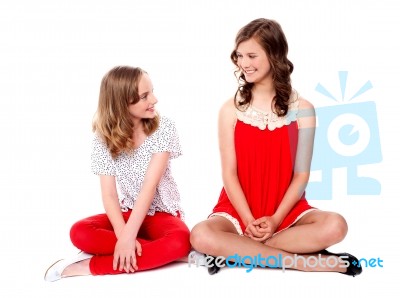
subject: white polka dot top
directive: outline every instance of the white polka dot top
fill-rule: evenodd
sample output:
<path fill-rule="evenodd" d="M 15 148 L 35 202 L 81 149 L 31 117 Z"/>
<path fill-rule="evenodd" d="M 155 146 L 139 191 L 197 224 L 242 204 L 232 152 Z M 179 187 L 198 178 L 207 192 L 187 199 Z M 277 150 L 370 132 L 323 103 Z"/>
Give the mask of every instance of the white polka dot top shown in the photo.
<path fill-rule="evenodd" d="M 173 121 L 163 116 L 160 119 L 159 128 L 151 135 L 146 138 L 142 145 L 130 153 L 121 153 L 113 160 L 109 151 L 104 142 L 96 133 L 93 142 L 93 149 L 91 157 L 91 165 L 93 173 L 97 175 L 110 175 L 116 177 L 118 195 L 122 211 L 126 211 L 133 208 L 134 203 L 140 192 L 147 168 L 151 159 L 153 153 L 160 152 L 170 152 L 170 158 L 166 170 L 159 183 L 156 190 L 154 199 L 147 214 L 152 216 L 156 212 L 166 212 L 176 216 L 178 211 L 182 218 L 183 214 L 180 205 L 180 197 L 177 186 L 171 174 L 170 160 L 179 156 L 182 154 L 178 135 Z"/>

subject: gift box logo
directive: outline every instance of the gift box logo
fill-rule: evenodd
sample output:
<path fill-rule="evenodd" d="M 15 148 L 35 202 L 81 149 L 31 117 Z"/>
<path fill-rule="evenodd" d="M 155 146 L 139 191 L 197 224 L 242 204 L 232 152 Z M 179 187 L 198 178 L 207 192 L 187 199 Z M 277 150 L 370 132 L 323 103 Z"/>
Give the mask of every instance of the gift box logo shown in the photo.
<path fill-rule="evenodd" d="M 346 186 L 348 195 L 379 195 L 381 192 L 381 183 L 374 177 L 363 177 L 359 175 L 358 166 L 379 163 L 382 161 L 382 157 L 378 125 L 376 106 L 373 101 L 361 102 L 353 102 L 353 100 L 372 88 L 372 83 L 368 81 L 352 96 L 346 99 L 347 71 L 339 71 L 339 78 L 342 95 L 342 100 L 339 100 L 335 97 L 324 87 L 319 83 L 314 90 L 329 98 L 336 101 L 336 105 L 316 108 L 317 126 L 315 133 L 314 152 L 311 167 L 311 171 L 319 171 L 320 181 L 310 181 L 307 187 L 307 198 L 317 200 L 331 200 L 333 197 L 332 193 L 333 187 L 333 169 L 338 168 L 346 168 L 347 174 L 347 184 Z"/>

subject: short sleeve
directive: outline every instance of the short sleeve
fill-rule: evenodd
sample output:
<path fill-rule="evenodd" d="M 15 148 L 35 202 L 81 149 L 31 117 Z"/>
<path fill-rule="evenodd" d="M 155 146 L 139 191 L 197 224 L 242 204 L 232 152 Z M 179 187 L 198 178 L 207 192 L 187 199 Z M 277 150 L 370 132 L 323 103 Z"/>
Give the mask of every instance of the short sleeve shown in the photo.
<path fill-rule="evenodd" d="M 168 118 L 162 117 L 160 120 L 160 126 L 158 130 L 155 135 L 152 153 L 161 152 L 170 152 L 170 158 L 176 158 L 182 155 L 181 144 L 180 146 L 179 138 L 176 127 L 174 122 Z"/>
<path fill-rule="evenodd" d="M 93 173 L 97 175 L 104 175 L 115 176 L 116 174 L 114 161 L 104 141 L 96 134 L 95 135 L 93 140 L 93 144 L 91 158 L 91 168 Z"/>

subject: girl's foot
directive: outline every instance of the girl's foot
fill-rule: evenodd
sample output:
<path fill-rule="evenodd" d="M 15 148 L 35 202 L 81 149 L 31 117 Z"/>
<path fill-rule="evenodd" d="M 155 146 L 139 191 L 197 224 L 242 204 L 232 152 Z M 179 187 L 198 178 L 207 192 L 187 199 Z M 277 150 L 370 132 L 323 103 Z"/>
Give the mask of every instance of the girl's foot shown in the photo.
<path fill-rule="evenodd" d="M 80 262 L 84 260 L 90 259 L 93 255 L 86 253 L 81 251 L 80 253 L 73 257 L 68 259 L 63 259 L 56 262 L 49 267 L 46 272 L 44 277 L 45 281 L 47 281 L 51 282 L 56 281 L 60 279 L 64 276 L 63 273 L 66 268 L 71 265 Z"/>

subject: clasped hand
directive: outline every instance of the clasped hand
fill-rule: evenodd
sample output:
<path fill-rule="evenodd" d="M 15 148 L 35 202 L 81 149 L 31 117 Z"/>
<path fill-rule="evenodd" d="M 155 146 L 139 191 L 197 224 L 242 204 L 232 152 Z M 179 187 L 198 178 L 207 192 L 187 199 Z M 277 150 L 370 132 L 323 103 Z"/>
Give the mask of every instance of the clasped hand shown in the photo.
<path fill-rule="evenodd" d="M 244 233 L 244 235 L 250 238 L 259 242 L 263 242 L 265 241 L 273 235 L 277 228 L 277 224 L 273 217 L 268 216 L 264 216 L 253 221 L 248 224 Z"/>
<path fill-rule="evenodd" d="M 142 252 L 142 248 L 140 243 L 134 238 L 130 236 L 125 236 L 123 233 L 120 238 L 118 238 L 114 251 L 113 268 L 115 270 L 125 271 L 127 273 L 132 272 L 132 273 L 138 270 L 136 255 L 141 256 Z"/>

